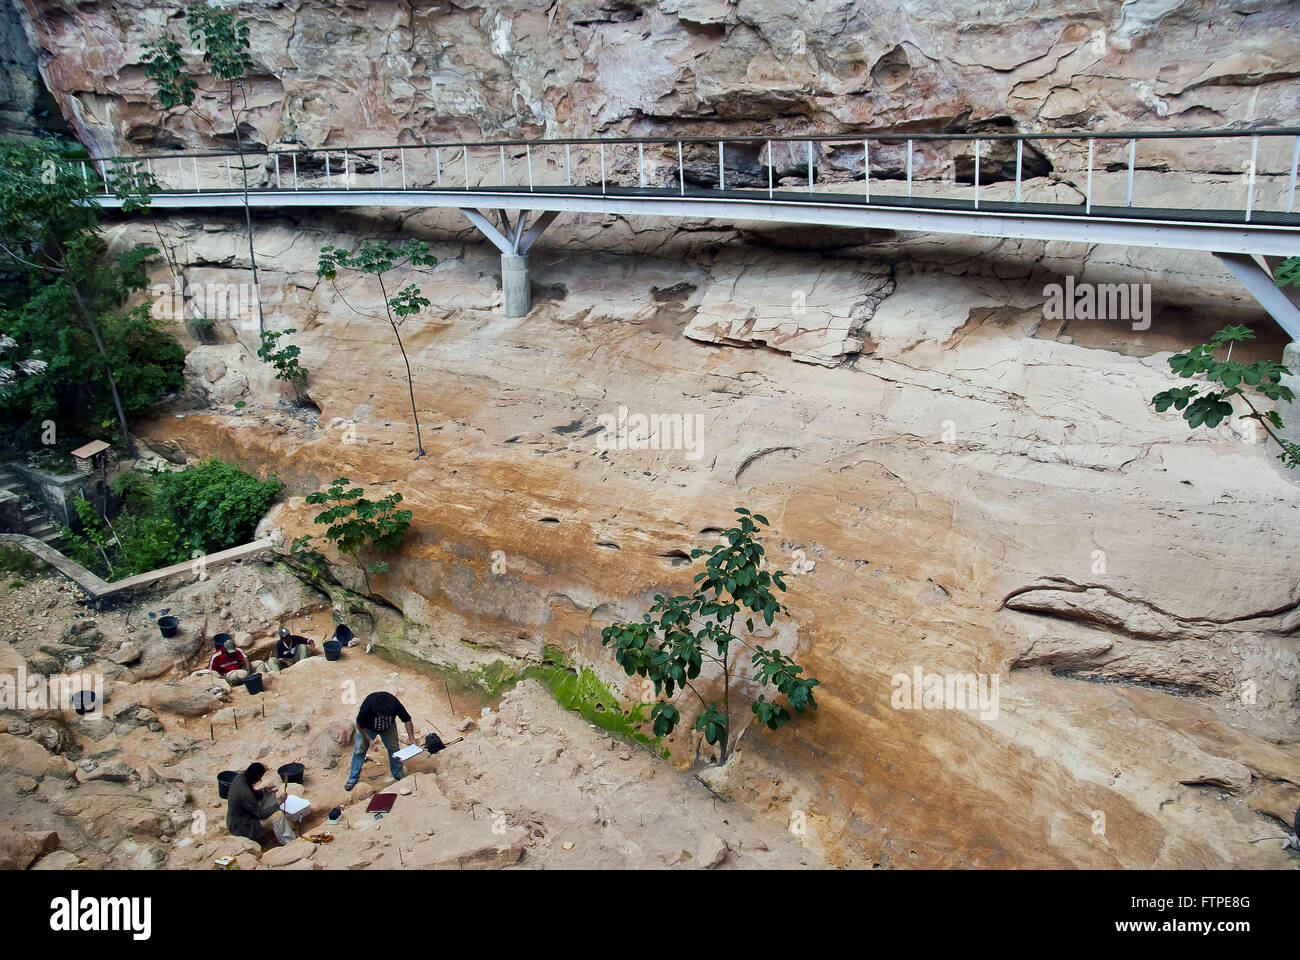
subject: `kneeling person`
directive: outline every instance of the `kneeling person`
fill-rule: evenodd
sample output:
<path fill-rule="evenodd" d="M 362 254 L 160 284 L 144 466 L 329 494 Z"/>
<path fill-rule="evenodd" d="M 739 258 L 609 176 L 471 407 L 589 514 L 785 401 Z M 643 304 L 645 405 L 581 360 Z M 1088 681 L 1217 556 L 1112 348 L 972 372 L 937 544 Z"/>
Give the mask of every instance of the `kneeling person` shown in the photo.
<path fill-rule="evenodd" d="M 293 635 L 285 628 L 280 628 L 274 654 L 268 662 L 268 668 L 272 671 L 277 673 L 282 669 L 289 667 L 305 658 L 310 647 L 314 647 L 314 641 L 303 636 Z"/>
<path fill-rule="evenodd" d="M 265 765 L 254 761 L 233 780 L 228 792 L 227 828 L 232 835 L 240 836 L 260 843 L 266 829 L 270 828 L 279 844 L 284 845 L 292 841 L 295 835 L 284 814 L 279 809 L 282 800 L 275 790 L 268 788 L 258 789 L 257 785 L 266 771 Z"/>
<path fill-rule="evenodd" d="M 398 717 L 403 721 L 411 745 L 415 745 L 416 741 L 411 716 L 395 696 L 386 692 L 371 693 L 362 703 L 356 721 L 356 734 L 351 767 L 345 790 L 351 790 L 357 782 L 367 753 L 376 738 L 382 739 L 389 755 L 390 773 L 395 781 L 403 778 L 402 762 L 392 755 L 400 748 L 396 724 Z"/>

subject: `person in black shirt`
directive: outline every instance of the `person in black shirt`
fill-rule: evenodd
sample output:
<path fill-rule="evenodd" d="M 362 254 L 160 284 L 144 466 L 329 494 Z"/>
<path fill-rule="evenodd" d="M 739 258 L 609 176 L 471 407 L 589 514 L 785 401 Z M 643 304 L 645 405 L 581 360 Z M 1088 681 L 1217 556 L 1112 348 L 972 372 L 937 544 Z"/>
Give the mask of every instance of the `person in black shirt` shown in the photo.
<path fill-rule="evenodd" d="M 366 697 L 362 703 L 356 721 L 356 735 L 349 777 L 345 785 L 345 790 L 352 790 L 358 780 L 367 753 L 376 738 L 382 739 L 389 755 L 390 771 L 394 780 L 400 780 L 403 776 L 402 762 L 393 756 L 399 747 L 397 728 L 398 718 L 404 723 L 410 744 L 415 746 L 416 742 L 411 715 L 393 694 L 385 692 L 375 692 Z"/>
<path fill-rule="evenodd" d="M 282 669 L 286 668 L 306 657 L 309 647 L 314 647 L 314 641 L 308 638 L 297 635 L 292 635 L 288 629 L 281 627 L 279 631 L 279 637 L 276 643 L 274 656 L 268 661 L 268 668 L 277 673 Z"/>

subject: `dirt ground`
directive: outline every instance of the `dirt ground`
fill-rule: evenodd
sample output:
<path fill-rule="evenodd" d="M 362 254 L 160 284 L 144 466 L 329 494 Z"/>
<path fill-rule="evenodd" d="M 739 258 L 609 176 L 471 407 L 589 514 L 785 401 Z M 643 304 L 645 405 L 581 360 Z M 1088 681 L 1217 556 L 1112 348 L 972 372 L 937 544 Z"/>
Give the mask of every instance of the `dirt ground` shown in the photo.
<path fill-rule="evenodd" d="M 334 629 L 329 601 L 272 565 L 252 562 L 216 571 L 210 579 L 107 611 L 89 610 L 72 587 L 56 576 L 12 579 L 0 585 L 1 670 L 103 676 L 103 712 L 78 718 L 70 709 L 5 710 L 1 715 L 0 848 L 6 866 L 51 869 L 111 867 L 213 869 L 216 858 L 231 857 L 240 869 L 479 868 L 581 868 L 822 867 L 826 858 L 815 837 L 778 805 L 725 800 L 693 773 L 675 769 L 644 746 L 611 735 L 556 704 L 542 684 L 526 679 L 497 700 L 365 652 L 365 636 L 333 663 L 320 654 L 319 642 Z M 297 831 L 329 841 L 256 844 L 228 836 L 216 774 L 241 769 L 255 759 L 269 768 L 263 783 L 280 786 L 276 768 L 297 760 L 307 767 L 303 785 L 290 787 L 312 803 Z M 393 692 L 412 714 L 419 744 L 432 731 L 454 743 L 434 757 L 424 754 L 408 762 L 404 779 L 393 784 L 381 744 L 373 746 L 356 789 L 343 791 L 351 752 L 350 725 L 364 696 L 376 690 Z M 259 696 L 237 687 L 214 698 L 210 680 L 190 676 L 209 656 L 213 634 L 230 631 L 254 660 L 266 656 L 281 622 L 318 641 L 313 656 L 271 678 Z M 168 642 L 148 616 L 166 609 L 182 619 L 181 633 Z M 375 792 L 396 793 L 393 810 L 379 818 L 365 810 Z M 342 806 L 341 822 L 326 824 L 327 811 Z"/>

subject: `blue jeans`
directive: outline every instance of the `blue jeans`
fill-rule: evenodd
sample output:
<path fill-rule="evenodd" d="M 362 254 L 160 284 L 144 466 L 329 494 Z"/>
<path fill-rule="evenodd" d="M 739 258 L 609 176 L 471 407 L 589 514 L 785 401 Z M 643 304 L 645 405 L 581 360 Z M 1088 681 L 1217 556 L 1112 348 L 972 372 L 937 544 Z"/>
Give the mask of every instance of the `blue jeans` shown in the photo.
<path fill-rule="evenodd" d="M 372 738 L 379 737 L 387 749 L 390 765 L 390 772 L 395 779 L 401 779 L 403 775 L 403 767 L 401 762 L 392 756 L 399 748 L 398 732 L 395 723 L 380 734 L 368 730 L 364 732 Z M 362 733 L 359 729 L 355 738 L 349 778 L 349 783 L 355 783 L 359 778 L 367 751 L 367 743 Z"/>

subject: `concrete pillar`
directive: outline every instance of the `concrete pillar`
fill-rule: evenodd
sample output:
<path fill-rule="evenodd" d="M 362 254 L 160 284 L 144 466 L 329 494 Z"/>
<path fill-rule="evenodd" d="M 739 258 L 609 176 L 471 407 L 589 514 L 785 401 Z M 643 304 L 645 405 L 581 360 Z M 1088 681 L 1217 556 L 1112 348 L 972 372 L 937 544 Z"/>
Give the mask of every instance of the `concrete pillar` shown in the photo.
<path fill-rule="evenodd" d="M 515 318 L 526 316 L 531 308 L 529 269 L 529 259 L 527 254 L 508 254 L 502 253 L 501 258 L 502 292 L 504 317 Z"/>
<path fill-rule="evenodd" d="M 1276 431 L 1279 437 L 1300 444 L 1300 341 L 1293 341 L 1283 349 L 1282 363 L 1292 371 L 1291 375 L 1282 377 L 1281 383 L 1290 388 L 1297 398 L 1294 402 L 1278 401 L 1275 407 L 1284 424 L 1283 429 Z M 1278 446 L 1268 439 L 1269 452 L 1274 464 L 1282 474 L 1295 481 L 1300 482 L 1300 467 L 1289 468 L 1276 458 L 1279 451 Z"/>

